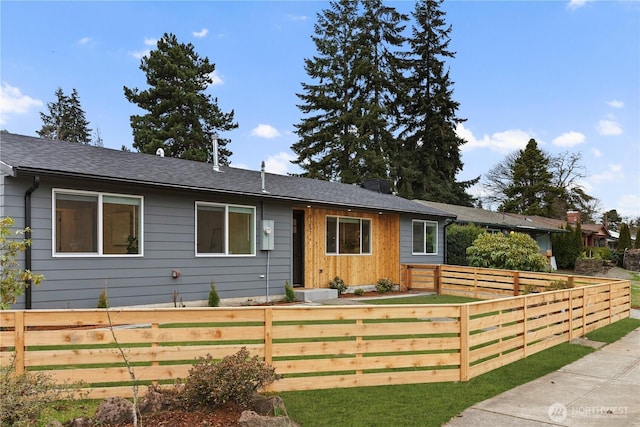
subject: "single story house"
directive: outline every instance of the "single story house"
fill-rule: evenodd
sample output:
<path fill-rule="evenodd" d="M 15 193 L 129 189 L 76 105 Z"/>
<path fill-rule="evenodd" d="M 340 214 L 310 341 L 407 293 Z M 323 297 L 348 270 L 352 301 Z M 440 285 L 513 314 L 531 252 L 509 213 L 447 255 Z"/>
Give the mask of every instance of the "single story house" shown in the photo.
<path fill-rule="evenodd" d="M 494 233 L 498 232 L 507 233 L 512 231 L 524 233 L 529 235 L 536 240 L 542 254 L 548 256 L 552 256 L 552 251 L 551 234 L 567 232 L 556 225 L 551 225 L 544 221 L 538 217 L 498 212 L 477 208 L 460 206 L 428 201 L 418 201 L 418 202 L 428 207 L 444 211 L 456 217 L 455 223 L 463 225 L 468 224 L 474 224 L 487 230 Z"/>
<path fill-rule="evenodd" d="M 349 285 L 375 284 L 380 277 L 400 282 L 401 264 L 436 264 L 444 262 L 444 227 L 455 215 L 387 193 L 382 186 L 372 185 L 375 191 L 359 186 L 241 169 L 233 167 L 48 140 L 2 132 L 0 136 L 0 215 L 14 218 L 16 228 L 30 227 L 33 246 L 24 254 L 24 266 L 46 277 L 41 286 L 29 288 L 13 308 L 95 308 L 101 291 L 106 288 L 111 306 L 163 304 L 206 300 L 213 281 L 221 298 L 263 298 L 284 293 L 285 282 L 305 288 L 328 287 L 328 282 L 338 275 Z"/>

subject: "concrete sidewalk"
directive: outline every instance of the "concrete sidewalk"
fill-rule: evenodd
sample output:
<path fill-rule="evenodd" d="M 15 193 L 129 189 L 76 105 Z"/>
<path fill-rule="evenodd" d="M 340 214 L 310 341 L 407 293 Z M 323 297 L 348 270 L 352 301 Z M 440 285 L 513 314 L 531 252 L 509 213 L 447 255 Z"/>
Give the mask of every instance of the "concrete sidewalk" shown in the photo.
<path fill-rule="evenodd" d="M 453 427 L 466 426 L 481 427 L 524 426 L 528 427 L 555 426 L 616 427 L 640 426 L 640 328 L 624 337 L 564 367 L 559 370 L 472 406 L 445 425 Z"/>

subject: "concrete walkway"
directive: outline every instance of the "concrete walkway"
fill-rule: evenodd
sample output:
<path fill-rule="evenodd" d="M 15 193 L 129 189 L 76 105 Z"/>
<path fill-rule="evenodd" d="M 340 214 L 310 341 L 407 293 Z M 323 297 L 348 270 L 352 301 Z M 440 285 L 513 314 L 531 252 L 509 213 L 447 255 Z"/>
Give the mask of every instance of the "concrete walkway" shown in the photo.
<path fill-rule="evenodd" d="M 637 329 L 618 341 L 604 346 L 600 349 L 554 372 L 472 406 L 450 421 L 446 426 L 492 427 L 515 426 L 538 427 L 544 426 L 617 427 L 640 426 L 640 329 Z M 635 309 L 632 318 L 639 314 Z"/>

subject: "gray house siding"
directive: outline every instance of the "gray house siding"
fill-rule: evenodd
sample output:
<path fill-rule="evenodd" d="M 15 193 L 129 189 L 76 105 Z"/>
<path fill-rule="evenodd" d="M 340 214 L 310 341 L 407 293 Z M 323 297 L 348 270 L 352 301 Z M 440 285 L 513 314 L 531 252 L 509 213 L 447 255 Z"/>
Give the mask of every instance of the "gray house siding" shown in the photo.
<path fill-rule="evenodd" d="M 283 294 L 285 280 L 291 280 L 291 232 L 292 208 L 288 202 L 261 201 L 255 198 L 243 198 L 184 191 L 167 192 L 143 187 L 104 184 L 99 182 L 88 183 L 43 177 L 39 188 L 32 194 L 32 268 L 34 272 L 45 275 L 45 280 L 40 287 L 34 287 L 32 293 L 32 308 L 88 308 L 96 306 L 100 292 L 106 287 L 111 306 L 173 303 L 175 291 L 178 301 L 207 300 L 211 281 L 215 282 L 220 298 L 253 297 L 266 297 L 267 260 L 270 295 Z M 106 256 L 54 257 L 52 253 L 52 188 L 71 190 L 81 190 L 143 196 L 143 256 Z M 256 222 L 256 256 L 226 256 L 204 257 L 195 255 L 195 201 L 254 206 Z M 14 217 L 17 227 L 24 227 L 24 193 L 31 185 L 31 180 L 7 178 L 3 203 L 6 215 Z M 275 248 L 270 254 L 260 250 L 262 228 L 260 222 L 261 218 L 274 220 Z M 24 308 L 24 296 L 13 308 Z M 179 270 L 179 278 L 172 278 L 172 270 Z"/>
<path fill-rule="evenodd" d="M 445 255 L 444 245 L 445 241 L 444 236 L 444 227 L 447 221 L 441 217 L 425 216 L 414 214 L 402 214 L 400 217 L 400 260 L 401 264 L 440 264 L 444 263 L 444 253 Z M 438 222 L 437 253 L 432 255 L 415 255 L 412 253 L 413 235 L 412 220 L 424 220 Z"/>

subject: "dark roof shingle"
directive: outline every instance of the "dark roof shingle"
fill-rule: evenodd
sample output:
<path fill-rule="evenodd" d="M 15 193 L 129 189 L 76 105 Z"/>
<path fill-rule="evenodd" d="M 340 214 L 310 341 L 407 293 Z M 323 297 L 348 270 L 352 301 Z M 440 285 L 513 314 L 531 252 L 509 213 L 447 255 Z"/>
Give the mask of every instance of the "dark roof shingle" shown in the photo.
<path fill-rule="evenodd" d="M 265 173 L 266 193 L 262 191 L 261 172 L 220 165 L 220 172 L 214 172 L 211 164 L 167 157 L 136 153 L 66 142 L 46 140 L 39 138 L 6 133 L 0 133 L 0 162 L 14 174 L 31 174 L 52 175 L 109 181 L 168 188 L 194 190 L 251 196 L 300 202 L 386 211 L 414 213 L 444 217 L 453 217 L 449 213 L 393 195 L 380 193 L 364 189 L 359 186 L 305 178 Z"/>

